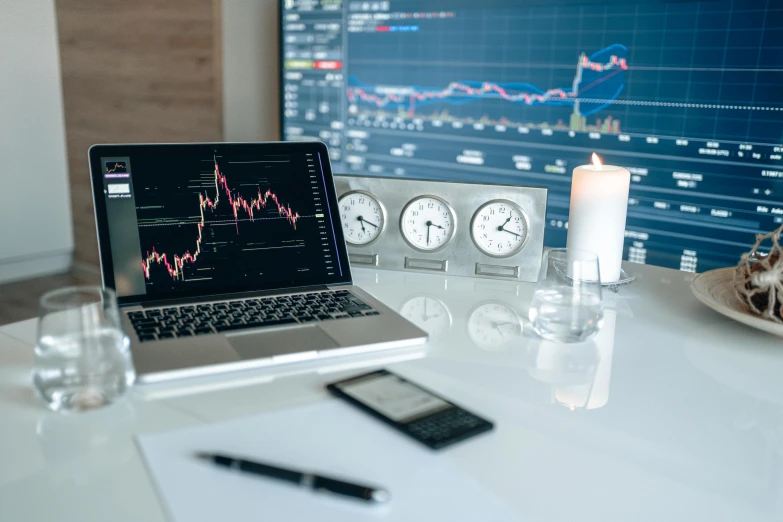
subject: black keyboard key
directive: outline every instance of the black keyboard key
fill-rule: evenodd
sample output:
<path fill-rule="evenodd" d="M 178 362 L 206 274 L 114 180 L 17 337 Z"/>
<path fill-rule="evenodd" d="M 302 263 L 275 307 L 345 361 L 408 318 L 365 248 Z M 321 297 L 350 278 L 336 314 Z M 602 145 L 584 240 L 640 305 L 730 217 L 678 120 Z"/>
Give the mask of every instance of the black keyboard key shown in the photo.
<path fill-rule="evenodd" d="M 321 320 L 330 320 L 334 318 L 332 316 L 328 314 L 323 313 L 317 315 L 317 318 Z"/>
<path fill-rule="evenodd" d="M 351 317 L 351 316 L 346 314 L 340 314 L 342 315 L 337 315 L 336 314 L 335 319 L 346 319 Z"/>
<path fill-rule="evenodd" d="M 147 334 L 143 335 L 139 335 L 139 341 L 141 342 L 152 341 L 156 340 L 156 338 L 154 334 Z"/>
<path fill-rule="evenodd" d="M 341 290 L 341 291 L 332 292 L 337 296 L 346 296 L 351 295 L 349 291 L 345 290 Z"/>
<path fill-rule="evenodd" d="M 284 318 L 268 320 L 264 321 L 263 324 L 265 326 L 270 326 L 290 324 L 295 324 L 298 322 L 294 318 L 290 317 L 284 317 Z"/>
<path fill-rule="evenodd" d="M 156 310 L 150 310 L 146 312 L 148 318 L 151 317 L 160 317 L 162 316 L 162 312 L 160 310 L 154 309 Z"/>
<path fill-rule="evenodd" d="M 175 334 L 172 332 L 161 332 L 159 333 L 158 334 L 158 339 L 170 339 L 175 337 Z"/>
<path fill-rule="evenodd" d="M 364 314 L 367 316 L 371 316 L 380 315 L 380 313 L 376 311 L 369 311 Z"/>
<path fill-rule="evenodd" d="M 179 337 L 186 337 L 194 335 L 192 334 L 194 333 L 190 330 L 182 329 L 184 330 L 179 330 L 177 333 Z"/>
<path fill-rule="evenodd" d="M 145 326 L 150 325 L 156 325 L 158 321 L 154 318 L 143 318 L 145 319 L 141 319 L 134 321 L 133 322 L 134 326 L 137 327 Z"/>
<path fill-rule="evenodd" d="M 355 306 L 348 306 L 342 307 L 342 311 L 349 313 L 356 311 L 360 311 L 371 310 L 371 307 L 367 305 L 359 305 Z"/>
<path fill-rule="evenodd" d="M 145 335 L 149 335 L 157 333 L 157 328 L 153 327 L 149 327 L 145 328 L 142 328 L 136 329 L 136 333 L 140 336 Z"/>
<path fill-rule="evenodd" d="M 167 308 L 162 310 L 163 314 L 169 316 L 174 315 L 178 315 L 179 313 L 178 309 L 174 308 Z"/>
<path fill-rule="evenodd" d="M 300 317 L 298 318 L 301 323 L 305 323 L 310 322 L 317 321 L 316 317 L 312 316 L 303 316 L 305 317 Z"/>
<path fill-rule="evenodd" d="M 128 316 L 131 320 L 136 319 L 144 318 L 145 316 L 144 312 L 142 311 L 137 311 L 135 312 L 130 312 L 129 311 Z"/>
<path fill-rule="evenodd" d="M 363 313 L 360 311 L 350 311 L 352 312 L 348 312 L 349 316 L 354 317 L 363 316 Z"/>
<path fill-rule="evenodd" d="M 231 324 L 224 323 L 215 325 L 215 329 L 219 332 L 223 332 L 227 331 L 236 330 L 247 328 L 247 326 L 245 323 Z"/>

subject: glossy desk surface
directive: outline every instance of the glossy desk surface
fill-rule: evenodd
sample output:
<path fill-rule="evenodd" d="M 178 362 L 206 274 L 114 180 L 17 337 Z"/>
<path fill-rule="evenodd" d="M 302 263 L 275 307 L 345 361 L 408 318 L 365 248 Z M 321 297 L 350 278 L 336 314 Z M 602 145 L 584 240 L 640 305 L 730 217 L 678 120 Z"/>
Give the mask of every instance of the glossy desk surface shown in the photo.
<path fill-rule="evenodd" d="M 357 283 L 428 330 L 432 340 L 426 348 L 397 353 L 341 359 L 326 366 L 290 366 L 152 386 L 136 386 L 121 403 L 87 414 L 61 415 L 48 411 L 34 398 L 29 384 L 35 324 L 32 320 L 0 328 L 0 520 L 157 521 L 167 518 L 134 443 L 133 435 L 245 416 L 288 406 L 330 400 L 322 384 L 368 368 L 385 366 L 495 421 L 495 432 L 445 450 L 443 458 L 493 491 L 523 521 L 783 521 L 783 340 L 729 321 L 700 304 L 689 291 L 693 275 L 654 267 L 626 265 L 626 271 L 640 276 L 634 285 L 622 288 L 617 296 L 606 292 L 607 321 L 597 339 L 584 345 L 559 345 L 537 340 L 523 323 L 534 285 L 431 275 L 356 270 Z"/>

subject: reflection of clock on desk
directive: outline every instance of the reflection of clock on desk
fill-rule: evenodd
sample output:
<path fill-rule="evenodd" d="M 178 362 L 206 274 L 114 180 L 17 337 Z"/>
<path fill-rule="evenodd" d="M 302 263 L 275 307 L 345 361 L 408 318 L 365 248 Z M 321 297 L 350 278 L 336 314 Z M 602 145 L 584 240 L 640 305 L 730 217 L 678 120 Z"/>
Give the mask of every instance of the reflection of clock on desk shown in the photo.
<path fill-rule="evenodd" d="M 472 341 L 480 347 L 489 350 L 500 348 L 513 339 L 522 335 L 522 321 L 518 314 L 509 305 L 496 301 L 491 301 L 475 306 L 468 319 L 467 326 L 468 333 Z"/>
<path fill-rule="evenodd" d="M 400 307 L 400 314 L 420 328 L 426 331 L 431 337 L 435 337 L 444 332 L 450 329 L 452 322 L 452 317 L 446 305 L 436 298 L 422 295 L 410 298 Z"/>
<path fill-rule="evenodd" d="M 429 181 L 395 178 L 350 176 L 342 175 L 335 178 L 343 230 L 347 241 L 350 260 L 353 266 L 368 266 L 392 270 L 408 270 L 518 281 L 536 281 L 541 265 L 547 192 L 546 188 L 457 182 Z"/>

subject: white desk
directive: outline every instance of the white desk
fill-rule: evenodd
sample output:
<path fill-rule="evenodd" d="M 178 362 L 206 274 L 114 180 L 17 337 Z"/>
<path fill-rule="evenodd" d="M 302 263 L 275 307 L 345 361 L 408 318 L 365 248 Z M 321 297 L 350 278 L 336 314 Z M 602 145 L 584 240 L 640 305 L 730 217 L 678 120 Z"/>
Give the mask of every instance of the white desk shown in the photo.
<path fill-rule="evenodd" d="M 428 349 L 400 354 L 412 360 L 392 364 L 367 357 L 342 360 L 345 367 L 324 368 L 296 366 L 134 388 L 127 399 L 105 410 L 65 417 L 48 411 L 34 399 L 29 383 L 35 322 L 30 320 L 0 329 L 0 520 L 145 521 L 165 520 L 165 515 L 134 444 L 133 435 L 237 417 L 296 404 L 330 400 L 322 385 L 365 366 L 383 364 L 496 421 L 494 433 L 446 450 L 454 465 L 495 491 L 514 511 L 519 521 L 783 521 L 783 340 L 734 323 L 699 304 L 689 291 L 692 275 L 653 267 L 625 265 L 639 280 L 616 296 L 606 292 L 607 324 L 593 345 L 577 347 L 544 343 L 507 325 L 487 326 L 484 337 L 469 325 L 470 313 L 483 303 L 502 304 L 524 317 L 534 285 L 416 274 L 356 270 L 356 282 L 397 310 L 416 297 L 428 297 L 426 312 L 414 302 L 407 306 L 420 321 L 445 304 L 450 317 L 420 322 L 434 331 Z"/>

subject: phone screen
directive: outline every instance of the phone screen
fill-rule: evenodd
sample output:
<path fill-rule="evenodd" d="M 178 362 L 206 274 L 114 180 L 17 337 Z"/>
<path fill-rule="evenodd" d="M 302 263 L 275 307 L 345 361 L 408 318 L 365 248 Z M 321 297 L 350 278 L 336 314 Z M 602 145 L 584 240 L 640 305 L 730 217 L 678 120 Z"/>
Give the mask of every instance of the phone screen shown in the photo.
<path fill-rule="evenodd" d="M 374 374 L 362 379 L 357 379 L 336 385 L 341 391 L 395 422 L 403 424 L 411 421 L 417 418 L 427 416 L 452 407 L 453 405 L 392 374 Z"/>

